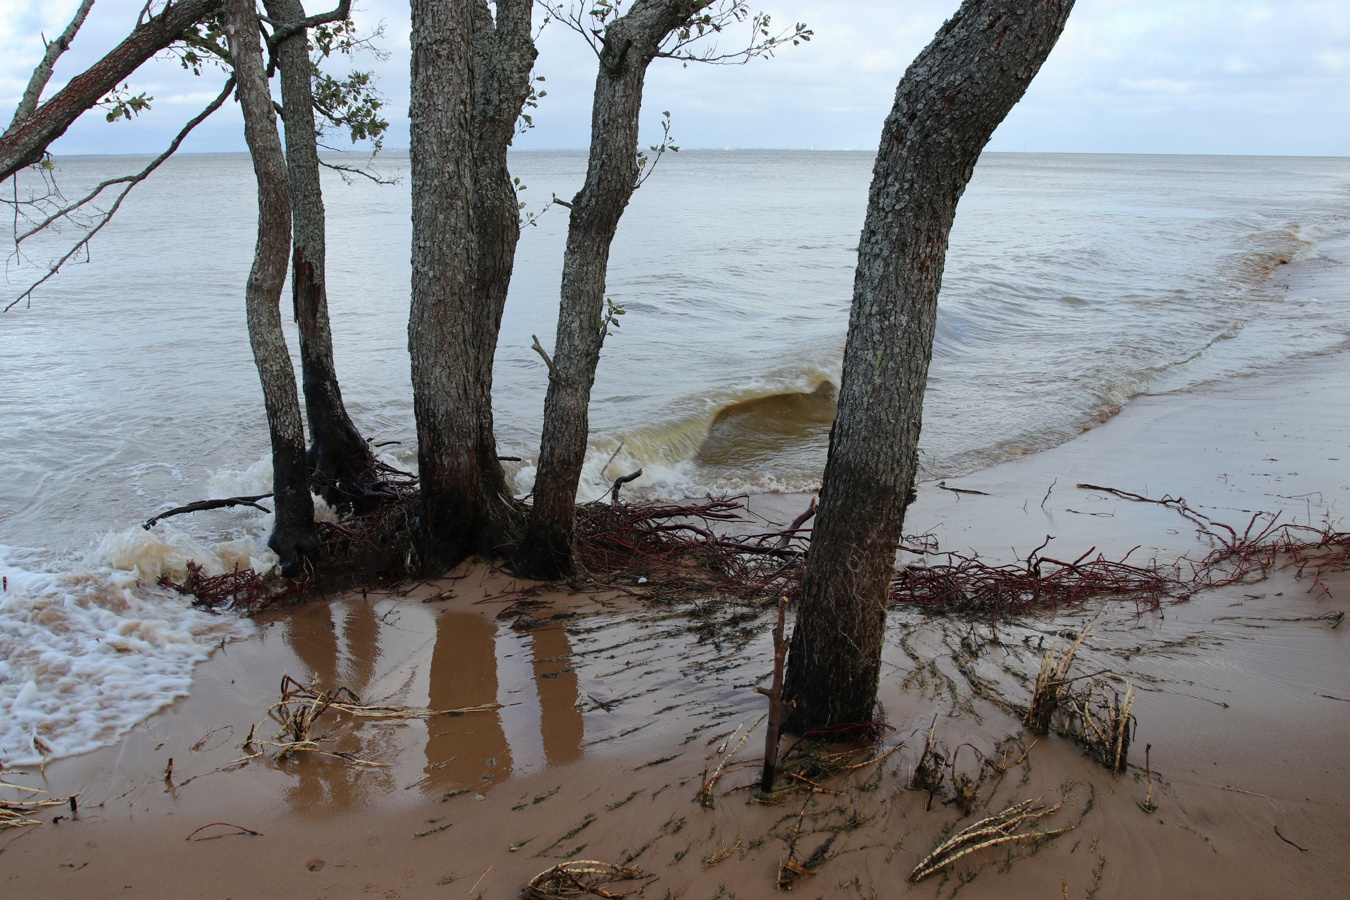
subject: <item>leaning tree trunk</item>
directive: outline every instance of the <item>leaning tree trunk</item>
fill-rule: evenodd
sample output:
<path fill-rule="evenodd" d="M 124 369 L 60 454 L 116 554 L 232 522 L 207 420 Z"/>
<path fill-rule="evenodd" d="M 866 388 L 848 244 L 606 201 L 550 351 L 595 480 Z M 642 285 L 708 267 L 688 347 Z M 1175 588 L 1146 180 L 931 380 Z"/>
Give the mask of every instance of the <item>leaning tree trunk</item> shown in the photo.
<path fill-rule="evenodd" d="M 989 138 L 1026 89 L 1061 34 L 1074 0 L 967 0 L 908 69 L 898 87 L 893 108 L 885 123 L 861 239 L 839 401 L 812 540 L 802 584 L 785 685 L 790 727 L 796 731 L 871 719 L 878 689 L 888 590 L 905 511 L 914 485 L 923 401 L 948 237 L 958 201 Z"/>
<path fill-rule="evenodd" d="M 73 78 L 49 99 L 13 122 L 0 137 L 0 182 L 26 166 L 39 161 L 49 145 L 62 135 L 75 120 L 121 83 L 142 64 L 180 38 L 187 28 L 220 11 L 222 0 L 179 0 L 138 25 L 126 38 L 88 69 Z"/>
<path fill-rule="evenodd" d="M 422 568 L 441 571 L 471 554 L 499 552 L 514 539 L 514 504 L 497 456 L 491 402 L 492 365 L 519 229 L 514 190 L 505 166 L 516 118 L 526 99 L 535 51 L 529 35 L 531 6 L 526 0 L 499 0 L 495 22 L 483 0 L 413 0 L 412 95 L 410 110 L 413 207 L 412 306 L 409 329 L 422 501 Z"/>
<path fill-rule="evenodd" d="M 604 334 L 604 296 L 610 251 L 621 216 L 637 184 L 639 170 L 636 153 L 645 74 L 663 39 L 712 0 L 639 0 L 628 13 L 614 21 L 604 33 L 593 102 L 592 133 L 586 181 L 573 200 L 563 266 L 560 310 L 546 400 L 533 504 L 525 536 L 513 560 L 518 574 L 547 580 L 572 573 L 574 566 L 573 539 L 577 491 L 589 434 L 589 401 Z"/>
<path fill-rule="evenodd" d="M 321 189 L 307 31 L 302 29 L 281 41 L 276 52 L 280 70 L 287 162 L 293 219 L 292 288 L 295 321 L 298 326 L 303 391 L 311 444 L 308 455 L 309 470 L 329 503 L 362 506 L 375 464 L 374 455 L 346 412 L 336 374 L 326 291 L 325 213 Z M 306 17 L 300 0 L 264 0 L 269 15 L 279 23 L 298 22 Z"/>
<path fill-rule="evenodd" d="M 279 303 L 286 274 L 291 223 L 286 168 L 263 64 L 257 15 L 253 0 L 227 0 L 227 30 L 247 140 L 258 184 L 259 210 L 258 240 L 246 290 L 247 319 L 251 347 L 261 380 L 272 446 L 275 525 L 268 545 L 280 556 L 283 573 L 293 574 L 320 552 L 308 482 L 303 428 L 293 368 L 283 334 Z"/>

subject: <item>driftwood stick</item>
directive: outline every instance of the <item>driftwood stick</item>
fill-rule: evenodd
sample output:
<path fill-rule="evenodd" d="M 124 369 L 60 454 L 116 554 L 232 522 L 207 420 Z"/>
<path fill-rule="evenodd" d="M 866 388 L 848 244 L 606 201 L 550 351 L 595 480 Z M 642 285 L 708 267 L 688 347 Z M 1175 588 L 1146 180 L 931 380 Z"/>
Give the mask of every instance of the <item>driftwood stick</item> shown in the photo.
<path fill-rule="evenodd" d="M 792 538 L 816 513 L 817 505 L 817 499 L 813 496 L 806 511 L 797 517 L 782 534 L 775 548 L 777 551 L 786 549 Z"/>
<path fill-rule="evenodd" d="M 611 501 L 613 506 L 617 506 L 620 489 L 623 485 L 636 479 L 643 474 L 643 469 L 641 468 L 633 472 L 615 479 L 613 483 L 611 494 Z"/>
<path fill-rule="evenodd" d="M 261 495 L 207 500 L 199 501 L 171 509 L 147 520 L 143 525 L 144 530 L 149 530 L 158 522 L 163 519 L 185 513 L 237 506 L 249 506 L 265 512 L 271 512 L 256 501 L 272 496 L 271 492 Z"/>
<path fill-rule="evenodd" d="M 766 732 L 765 755 L 760 787 L 762 793 L 771 793 L 776 773 L 777 752 L 782 720 L 782 697 L 784 674 L 784 664 L 789 644 L 784 637 L 786 596 L 779 596 L 777 619 L 773 630 L 774 664 L 772 688 L 768 695 L 770 705 Z"/>
<path fill-rule="evenodd" d="M 949 491 L 958 495 L 966 495 L 991 496 L 986 492 L 977 490 L 951 487 L 946 484 L 945 480 L 938 482 L 937 487 L 941 489 Z"/>

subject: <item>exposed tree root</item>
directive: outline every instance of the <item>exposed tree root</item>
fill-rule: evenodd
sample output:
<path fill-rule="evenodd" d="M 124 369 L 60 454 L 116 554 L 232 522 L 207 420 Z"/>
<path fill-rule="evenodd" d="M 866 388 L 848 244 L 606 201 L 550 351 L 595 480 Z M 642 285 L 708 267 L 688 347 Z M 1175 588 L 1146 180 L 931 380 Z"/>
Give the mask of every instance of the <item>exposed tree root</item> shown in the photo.
<path fill-rule="evenodd" d="M 1138 502 L 1154 503 L 1176 510 L 1218 546 L 1202 559 L 1166 564 L 1108 559 L 1091 548 L 1070 562 L 1045 555 L 1049 535 L 1018 564 L 994 565 L 973 556 L 941 551 L 930 537 L 907 538 L 901 550 L 929 561 L 900 565 L 890 585 L 889 602 L 933 613 L 994 622 L 1077 609 L 1095 598 L 1131 602 L 1140 610 L 1155 610 L 1166 597 L 1186 598 L 1198 590 L 1253 580 L 1284 564 L 1312 573 L 1318 586 L 1323 568 L 1345 564 L 1350 553 L 1350 533 L 1279 523 L 1278 516 L 1255 514 L 1242 532 L 1197 513 L 1178 498 L 1156 500 L 1102 486 L 1078 485 Z M 735 533 L 736 524 L 751 521 L 743 503 L 731 497 L 684 503 L 595 503 L 577 507 L 576 554 L 581 582 L 630 591 L 643 584 L 642 595 L 672 601 L 705 602 L 709 597 L 742 602 L 756 615 L 780 596 L 796 598 L 809 545 L 813 505 L 787 527 L 746 534 Z M 372 478 L 369 498 L 379 498 L 367 510 L 318 526 L 327 557 L 304 578 L 273 584 L 248 571 L 206 578 L 197 570 L 175 589 L 196 595 L 203 607 L 254 612 L 280 601 L 355 584 L 392 583 L 422 571 L 414 538 L 421 505 L 415 477 L 383 466 Z"/>

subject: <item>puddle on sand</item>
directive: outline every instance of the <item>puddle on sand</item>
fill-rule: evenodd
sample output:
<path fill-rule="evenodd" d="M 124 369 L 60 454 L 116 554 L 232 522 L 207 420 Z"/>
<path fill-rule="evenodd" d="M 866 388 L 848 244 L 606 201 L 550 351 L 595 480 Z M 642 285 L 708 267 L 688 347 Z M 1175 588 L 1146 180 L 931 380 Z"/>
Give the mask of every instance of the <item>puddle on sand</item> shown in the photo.
<path fill-rule="evenodd" d="M 439 796 L 456 791 L 483 791 L 512 777 L 567 763 L 581 757 L 585 732 L 569 635 L 559 622 L 523 632 L 479 614 L 408 600 L 371 597 L 315 604 L 289 611 L 275 626 L 298 665 L 290 674 L 326 689 L 346 687 L 367 703 L 447 710 L 498 703 L 499 710 L 425 719 L 361 722 L 326 717 L 330 749 L 391 766 L 375 769 L 318 759 L 302 760 L 282 767 L 294 775 L 281 800 L 296 814 L 369 806 L 392 790 L 416 790 L 418 794 Z"/>
<path fill-rule="evenodd" d="M 294 659 L 289 673 L 303 681 L 312 674 L 323 689 L 347 687 L 367 703 L 449 710 L 498 702 L 500 709 L 434 718 L 374 722 L 324 718 L 330 749 L 389 766 L 371 769 L 316 756 L 279 765 L 287 783 L 279 795 L 286 811 L 299 815 L 441 798 L 463 792 L 484 793 L 512 778 L 532 774 L 590 757 L 638 752 L 667 760 L 689 753 L 703 763 L 706 742 L 756 720 L 764 711 L 763 699 L 748 689 L 768 678 L 771 657 L 766 628 L 750 628 L 737 640 L 713 626 L 702 639 L 685 616 L 657 607 L 612 613 L 594 611 L 576 619 L 493 618 L 458 601 L 430 603 L 372 594 L 369 599 L 351 598 L 289 610 L 272 624 L 269 637 L 278 635 Z"/>

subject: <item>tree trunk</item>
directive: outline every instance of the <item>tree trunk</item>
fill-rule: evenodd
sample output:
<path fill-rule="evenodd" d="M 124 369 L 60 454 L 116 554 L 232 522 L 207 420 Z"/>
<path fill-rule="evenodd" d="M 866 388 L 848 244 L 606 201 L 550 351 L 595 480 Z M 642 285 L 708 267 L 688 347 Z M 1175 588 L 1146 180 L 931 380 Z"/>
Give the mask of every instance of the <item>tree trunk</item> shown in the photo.
<path fill-rule="evenodd" d="M 304 436 L 294 374 L 283 333 L 279 304 L 287 268 L 291 222 L 286 167 L 263 63 L 256 10 L 252 0 L 227 0 L 227 30 L 247 139 L 258 184 L 259 210 L 258 240 L 246 290 L 247 317 L 250 342 L 262 385 L 272 446 L 275 525 L 268 545 L 280 556 L 283 574 L 293 574 L 320 552 L 307 476 Z"/>
<path fill-rule="evenodd" d="M 375 466 L 374 454 L 353 423 L 344 406 L 335 367 L 326 292 L 325 213 L 321 189 L 307 32 L 303 29 L 281 41 L 276 51 L 281 77 L 281 91 L 284 113 L 286 156 L 293 219 L 292 286 L 295 321 L 298 325 L 303 391 L 311 444 L 308 455 L 309 471 L 329 503 L 361 507 L 368 494 L 365 488 Z M 278 23 L 298 22 L 306 17 L 300 0 L 264 0 L 269 15 Z"/>
<path fill-rule="evenodd" d="M 178 39 L 190 26 L 220 11 L 223 0 L 181 0 L 139 25 L 109 53 L 22 119 L 17 119 L 0 137 L 0 180 L 7 179 L 20 169 L 39 161 L 51 143 L 61 136 L 75 120 L 126 79 L 143 63 Z"/>
<path fill-rule="evenodd" d="M 515 506 L 498 460 L 491 405 L 492 365 L 519 231 L 518 210 L 505 156 L 526 96 L 535 52 L 530 37 L 531 4 L 524 0 L 499 0 L 495 22 L 484 0 L 413 0 L 411 134 L 413 208 L 412 309 L 409 328 L 422 498 L 422 565 L 428 571 L 441 571 L 473 553 L 500 553 L 514 540 Z"/>
<path fill-rule="evenodd" d="M 948 237 L 958 201 L 989 138 L 1026 89 L 1061 34 L 1074 0 L 967 0 L 908 69 L 898 87 L 893 108 L 885 123 L 860 243 L 841 389 L 816 521 L 802 585 L 785 686 L 790 728 L 796 731 L 871 719 L 877 694 L 889 582 L 894 571 L 896 550 L 915 479 L 923 400 Z"/>
<path fill-rule="evenodd" d="M 472 348 L 475 380 L 478 386 L 474 406 L 461 415 L 462 425 L 472 431 L 478 474 L 477 489 L 481 532 L 478 550 L 499 554 L 516 543 L 523 523 L 498 457 L 492 402 L 493 365 L 520 233 L 520 208 L 507 157 L 519 116 L 529 95 L 531 74 L 537 53 L 531 35 L 533 0 L 497 0 L 495 20 L 483 2 L 475 9 L 474 52 L 475 202 L 477 253 Z"/>
<path fill-rule="evenodd" d="M 560 310 L 546 401 L 533 505 L 524 539 L 513 560 L 517 572 L 530 578 L 551 579 L 572 573 L 576 496 L 589 433 L 589 401 L 604 334 L 604 298 L 609 254 L 621 216 L 637 184 L 639 171 L 636 153 L 645 74 L 663 39 L 712 0 L 639 0 L 628 13 L 615 20 L 604 32 L 593 103 L 592 132 L 586 179 L 581 191 L 573 198 L 563 267 Z"/>

